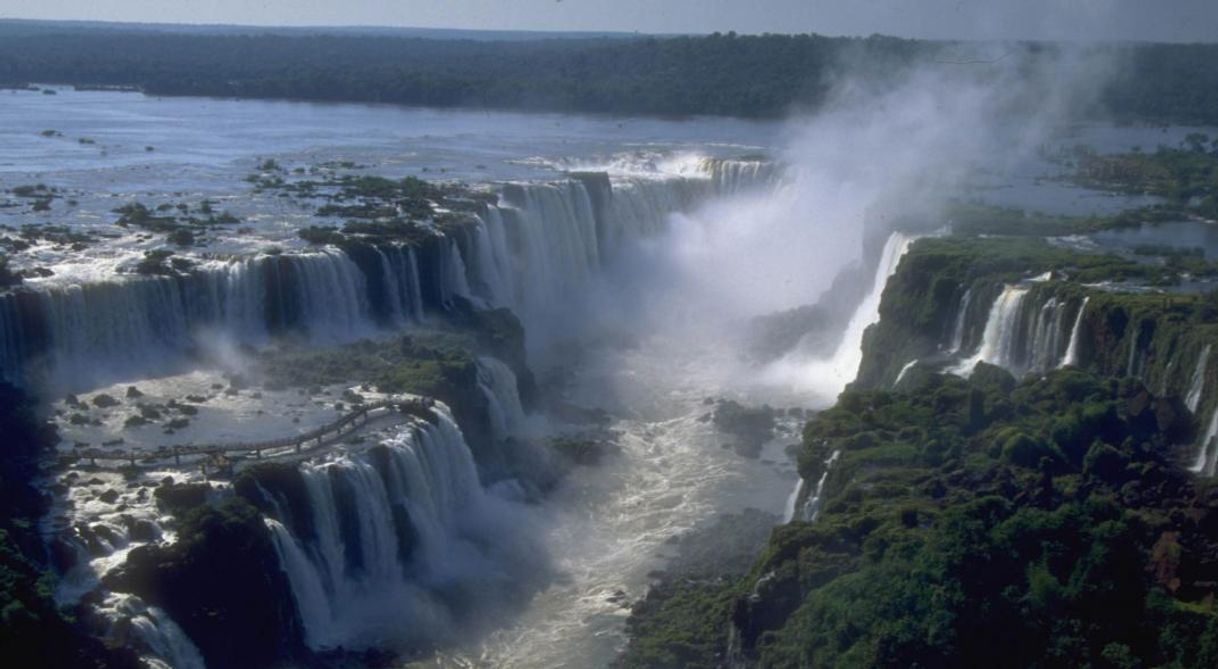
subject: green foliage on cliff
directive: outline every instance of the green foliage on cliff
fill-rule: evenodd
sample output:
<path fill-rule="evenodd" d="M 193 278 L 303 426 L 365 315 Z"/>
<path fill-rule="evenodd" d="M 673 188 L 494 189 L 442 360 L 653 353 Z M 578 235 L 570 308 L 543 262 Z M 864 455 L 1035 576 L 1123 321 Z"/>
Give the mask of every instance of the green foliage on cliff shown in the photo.
<path fill-rule="evenodd" d="M 1210 324 L 1218 323 L 1218 308 L 1209 306 L 1215 297 L 1195 294 L 1103 290 L 1086 284 L 1129 282 L 1135 288 L 1172 288 L 1181 282 L 1183 276 L 1211 277 L 1218 273 L 1218 266 L 1194 255 L 1168 255 L 1160 262 L 1095 252 L 1080 252 L 1028 235 L 988 236 L 957 234 L 945 237 L 922 239 L 915 242 L 886 286 L 880 309 L 881 321 L 867 331 L 863 346 L 865 354 L 855 386 L 872 387 L 893 382 L 902 366 L 909 361 L 938 355 L 950 340 L 965 292 L 971 290 L 970 331 L 979 336 L 992 303 L 1004 286 L 1050 272 L 1049 280 L 1030 283 L 1029 303 L 1043 305 L 1051 297 L 1077 305 L 1085 295 L 1091 298 L 1085 315 L 1082 364 L 1101 374 L 1124 374 L 1132 345 L 1126 337 L 1140 327 L 1138 349 L 1149 383 L 1159 384 L 1169 361 L 1176 361 L 1168 387 L 1181 394 L 1180 385 L 1186 383 L 1194 361 L 1181 353 L 1199 351 L 1197 343 L 1218 333 Z"/>
<path fill-rule="evenodd" d="M 851 391 L 806 426 L 800 472 L 811 481 L 819 477 L 830 452 L 842 453 L 829 473 L 821 515 L 815 524 L 796 522 L 778 528 L 747 579 L 697 593 L 705 613 L 697 614 L 688 593 L 676 592 L 668 603 L 636 609 L 635 637 L 622 663 L 628 666 L 663 666 L 664 653 L 694 652 L 704 646 L 683 641 L 705 638 L 704 626 L 718 624 L 719 641 L 689 661 L 694 667 L 721 662 L 729 654 L 759 666 L 1024 667 L 1213 666 L 1218 660 L 1218 616 L 1212 604 L 1218 573 L 1218 492 L 1166 459 L 1168 435 L 1190 420 L 1134 382 L 1107 381 L 1073 369 L 1019 384 L 997 368 L 984 368 L 970 380 L 927 374 L 909 392 Z M 734 597 L 730 621 L 722 621 L 724 597 Z"/>

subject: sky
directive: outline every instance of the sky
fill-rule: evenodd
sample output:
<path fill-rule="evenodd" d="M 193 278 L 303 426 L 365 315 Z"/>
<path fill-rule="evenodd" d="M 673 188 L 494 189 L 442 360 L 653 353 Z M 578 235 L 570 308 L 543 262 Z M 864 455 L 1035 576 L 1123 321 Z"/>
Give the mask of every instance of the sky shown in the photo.
<path fill-rule="evenodd" d="M 1196 41 L 1218 41 L 1218 0 L 0 0 L 0 17 L 172 23 L 319 26 L 325 25 L 564 31 L 616 31 L 653 33 L 766 32 L 813 32 L 830 35 L 866 35 L 877 33 L 917 38 Z"/>

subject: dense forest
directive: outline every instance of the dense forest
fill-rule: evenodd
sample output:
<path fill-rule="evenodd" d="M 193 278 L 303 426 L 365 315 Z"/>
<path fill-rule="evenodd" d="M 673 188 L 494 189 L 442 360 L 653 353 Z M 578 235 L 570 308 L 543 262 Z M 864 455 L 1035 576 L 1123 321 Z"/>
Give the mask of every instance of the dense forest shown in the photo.
<path fill-rule="evenodd" d="M 393 103 L 411 105 L 678 116 L 717 115 L 766 118 L 822 103 L 840 75 L 860 72 L 872 84 L 882 86 L 908 68 L 920 64 L 980 76 L 1019 61 L 1055 57 L 1064 47 L 1031 43 L 1002 45 L 996 58 L 982 45 L 908 40 L 887 37 L 835 38 L 813 35 L 609 37 L 515 40 L 430 39 L 380 34 L 282 32 L 190 33 L 75 25 L 0 23 L 0 84 L 54 83 L 84 86 L 133 86 L 152 94 Z M 1218 123 L 1218 45 L 1112 45 L 1091 47 L 1113 56 L 1120 65 L 1100 96 L 1102 105 L 1092 112 L 1129 120 L 1184 123 Z"/>
<path fill-rule="evenodd" d="M 748 662 L 764 667 L 828 666 L 915 667 L 1202 667 L 1218 662 L 1218 622 L 1209 606 L 1215 574 L 1213 487 L 1168 463 L 1165 446 L 1190 428 L 1188 416 L 1132 380 L 1101 379 L 1071 368 L 1021 383 L 1005 371 L 982 364 L 970 380 L 935 374 L 921 375 L 899 391 L 846 391 L 835 406 L 807 424 L 800 470 L 817 477 L 834 451 L 828 496 L 816 523 L 794 522 L 778 527 L 750 574 L 736 582 L 697 577 L 663 584 L 636 606 L 630 623 L 633 639 L 620 667 L 709 667 Z"/>

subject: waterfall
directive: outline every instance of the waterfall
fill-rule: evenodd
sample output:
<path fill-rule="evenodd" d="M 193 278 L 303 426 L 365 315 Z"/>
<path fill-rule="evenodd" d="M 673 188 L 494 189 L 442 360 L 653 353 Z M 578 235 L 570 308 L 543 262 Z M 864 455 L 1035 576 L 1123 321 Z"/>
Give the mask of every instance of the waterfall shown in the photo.
<path fill-rule="evenodd" d="M 1190 386 L 1185 398 L 1185 403 L 1190 412 L 1196 413 L 1200 405 L 1204 388 L 1208 361 L 1211 351 L 1212 345 L 1208 344 L 1202 350 L 1200 354 L 1190 382 Z"/>
<path fill-rule="evenodd" d="M 280 334 L 302 335 L 317 343 L 339 343 L 366 336 L 379 327 L 402 327 L 421 320 L 426 309 L 447 309 L 458 296 L 478 307 L 508 307 L 528 322 L 529 316 L 550 313 L 588 283 L 603 262 L 630 242 L 665 230 L 668 216 L 717 193 L 774 183 L 773 169 L 754 161 L 710 161 L 692 176 L 649 178 L 588 176 L 547 183 L 503 185 L 498 202 L 486 206 L 468 220 L 415 245 L 358 243 L 350 246 L 221 260 L 195 258 L 194 268 L 173 276 L 114 275 L 104 280 L 74 283 L 59 279 L 27 281 L 23 286 L 0 293 L 0 378 L 23 383 L 29 374 L 47 373 L 68 385 L 84 385 L 151 370 L 197 352 L 201 340 L 259 347 Z"/>
<path fill-rule="evenodd" d="M 1022 357 L 1023 364 L 1027 371 L 1042 373 L 1055 368 L 1060 364 L 1064 330 L 1064 321 L 1068 303 L 1051 296 L 1042 306 L 1033 322 L 1031 335 L 1027 340 L 1027 348 Z"/>
<path fill-rule="evenodd" d="M 835 450 L 825 462 L 825 468 L 818 480 L 813 493 L 805 502 L 799 510 L 799 519 L 805 522 L 811 523 L 816 521 L 819 515 L 822 502 L 824 489 L 829 473 L 841 454 L 841 450 Z"/>
<path fill-rule="evenodd" d="M 702 162 L 702 168 L 709 173 L 716 192 L 720 194 L 733 194 L 761 186 L 770 185 L 781 177 L 781 169 L 774 162 L 758 160 L 724 160 L 708 159 Z"/>
<path fill-rule="evenodd" d="M 1138 377 L 1140 374 L 1140 352 L 1138 344 L 1139 332 L 1135 331 L 1131 333 L 1129 355 L 1125 375 L 1129 377 Z"/>
<path fill-rule="evenodd" d="M 268 490 L 268 506 L 278 516 L 266 520 L 303 624 L 307 643 L 313 648 L 385 646 L 387 641 L 435 640 L 445 633 L 464 597 L 462 583 L 478 596 L 503 584 L 496 581 L 511 580 L 503 558 L 487 554 L 500 539 L 477 525 L 493 506 L 480 486 L 471 453 L 447 409 L 437 404 L 432 421 L 418 421 L 371 448 L 300 465 L 305 498 L 293 505 L 286 491 Z M 307 508 L 307 519 L 278 511 L 291 508 Z M 513 529 L 503 524 L 505 535 Z"/>
<path fill-rule="evenodd" d="M 893 386 L 899 385 L 906 374 L 917 364 L 918 360 L 915 358 L 902 366 L 894 382 Z"/>
<path fill-rule="evenodd" d="M 828 373 L 838 390 L 855 378 L 862 360 L 862 339 L 867 328 L 878 321 L 881 298 L 888 279 L 895 273 L 900 261 L 915 238 L 900 232 L 892 232 L 887 239 L 869 292 L 856 309 L 849 321 L 842 339 L 831 358 L 816 365 L 809 371 L 818 376 Z"/>
<path fill-rule="evenodd" d="M 109 621 L 108 639 L 121 647 L 133 648 L 142 654 L 141 661 L 151 669 L 206 669 L 201 655 L 189 638 L 165 612 L 156 607 L 147 605 L 137 597 L 123 594 L 109 593 L 96 610 Z"/>
<path fill-rule="evenodd" d="M 571 289 L 585 284 L 599 266 L 596 223 L 592 202 L 584 185 L 576 180 L 553 184 L 513 185 L 506 188 L 496 209 L 498 216 L 483 216 L 483 224 L 490 226 L 500 225 L 512 255 L 510 264 L 518 280 L 512 305 L 525 317 L 559 301 L 568 296 Z"/>
<path fill-rule="evenodd" d="M 961 300 L 953 330 L 951 346 L 949 353 L 951 355 L 957 354 L 963 346 L 967 322 L 967 317 L 972 298 L 972 289 L 970 286 L 965 292 Z"/>
<path fill-rule="evenodd" d="M 1059 366 L 1079 365 L 1079 346 L 1085 309 L 1090 298 L 1085 296 L 1079 308 L 1072 328 L 1068 346 L 1066 351 Z"/>
<path fill-rule="evenodd" d="M 525 415 L 518 392 L 517 378 L 508 366 L 499 360 L 488 356 L 482 356 L 477 359 L 477 371 L 478 387 L 488 402 L 493 435 L 498 441 L 517 434 L 524 428 Z"/>
<path fill-rule="evenodd" d="M 1199 444 L 1197 459 L 1189 470 L 1207 477 L 1213 477 L 1218 466 L 1218 406 L 1212 413 L 1205 432 Z"/>
<path fill-rule="evenodd" d="M 38 359 L 55 378 L 88 382 L 93 376 L 141 370 L 163 359 L 175 359 L 198 349 L 201 335 L 217 335 L 238 344 L 261 345 L 272 334 L 295 331 L 317 342 L 345 341 L 365 333 L 371 329 L 365 276 L 347 255 L 337 250 L 277 256 L 255 256 L 234 261 L 205 261 L 189 274 L 177 276 L 118 276 L 111 280 L 85 283 L 43 283 L 0 295 L 0 375 L 11 380 L 23 380 L 27 364 Z"/>
<path fill-rule="evenodd" d="M 988 314 L 980 345 L 974 354 L 961 360 L 947 371 L 960 375 L 969 375 L 977 363 L 982 361 L 1002 367 L 1017 375 L 1028 373 L 1044 373 L 1056 368 L 1077 362 L 1082 322 L 1088 299 L 1084 297 L 1074 314 L 1071 326 L 1067 331 L 1067 318 L 1070 313 L 1070 304 L 1068 300 L 1051 295 L 1038 304 L 1028 299 L 1032 289 L 1025 285 L 1010 284 L 1005 286 L 993 303 Z"/>
<path fill-rule="evenodd" d="M 1011 369 L 1015 350 L 1015 345 L 1018 335 L 1023 302 L 1029 291 L 1028 288 L 1007 284 L 992 305 L 985 325 L 979 350 L 972 356 L 961 361 L 948 371 L 955 374 L 966 376 L 971 374 L 977 363 L 982 361 Z"/>
<path fill-rule="evenodd" d="M 808 390 L 828 398 L 836 395 L 857 376 L 862 359 L 862 342 L 866 329 L 879 320 L 879 310 L 882 294 L 889 279 L 895 272 L 902 258 L 916 237 L 893 231 L 887 239 L 873 277 L 873 283 L 870 290 L 852 314 L 841 340 L 830 357 L 813 357 L 798 348 L 768 365 L 762 373 L 762 378 L 768 383 L 794 386 Z"/>

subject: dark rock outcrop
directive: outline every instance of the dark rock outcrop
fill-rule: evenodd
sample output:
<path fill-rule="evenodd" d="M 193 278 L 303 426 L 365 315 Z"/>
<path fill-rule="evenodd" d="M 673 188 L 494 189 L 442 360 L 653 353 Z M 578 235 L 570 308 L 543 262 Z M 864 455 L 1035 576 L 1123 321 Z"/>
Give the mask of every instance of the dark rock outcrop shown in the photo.
<path fill-rule="evenodd" d="M 181 523 L 178 542 L 167 546 L 142 546 L 132 550 L 125 565 L 105 577 L 104 585 L 112 591 L 133 593 L 168 612 L 200 650 L 209 669 L 259 668 L 306 656 L 301 626 L 286 576 L 282 571 L 269 533 L 258 510 L 241 499 L 230 499 L 217 506 L 204 505 L 186 514 Z"/>

